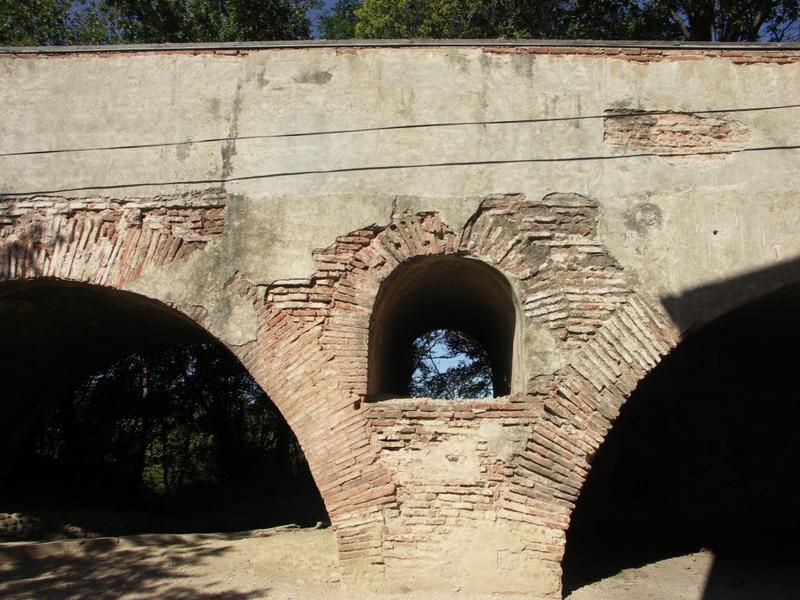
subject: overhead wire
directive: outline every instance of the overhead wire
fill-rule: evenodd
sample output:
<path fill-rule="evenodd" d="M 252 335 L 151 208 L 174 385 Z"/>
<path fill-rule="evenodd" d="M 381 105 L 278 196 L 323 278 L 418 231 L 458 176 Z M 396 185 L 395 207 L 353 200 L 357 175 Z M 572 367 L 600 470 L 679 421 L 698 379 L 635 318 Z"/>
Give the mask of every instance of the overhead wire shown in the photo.
<path fill-rule="evenodd" d="M 315 131 L 288 132 L 284 133 L 243 135 L 203 138 L 191 140 L 84 147 L 11 151 L 0 152 L 0 157 L 90 152 L 95 151 L 113 151 L 219 143 L 264 139 L 273 139 L 338 135 L 416 129 L 428 129 L 469 126 L 485 126 L 527 124 L 625 118 L 633 116 L 654 116 L 674 114 L 721 114 L 780 110 L 800 108 L 800 104 L 770 106 L 691 110 L 646 110 L 618 109 L 603 114 L 556 117 L 537 117 L 514 119 L 482 121 L 457 121 L 437 123 L 424 123 L 338 129 Z"/>
<path fill-rule="evenodd" d="M 5 193 L 0 193 L 0 198 L 25 196 L 48 195 L 63 193 L 99 191 L 143 187 L 159 187 L 177 185 L 223 185 L 227 183 L 284 177 L 396 170 L 495 165 L 573 162 L 592 161 L 607 161 L 649 157 L 676 158 L 694 156 L 718 156 L 736 153 L 796 150 L 800 150 L 800 144 L 791 145 L 769 146 L 746 148 L 740 150 L 702 151 L 662 154 L 651 152 L 646 152 L 612 155 L 579 156 L 463 161 L 457 161 L 395 165 L 380 165 L 323 169 L 316 169 L 203 179 L 97 185 L 56 189 Z"/>

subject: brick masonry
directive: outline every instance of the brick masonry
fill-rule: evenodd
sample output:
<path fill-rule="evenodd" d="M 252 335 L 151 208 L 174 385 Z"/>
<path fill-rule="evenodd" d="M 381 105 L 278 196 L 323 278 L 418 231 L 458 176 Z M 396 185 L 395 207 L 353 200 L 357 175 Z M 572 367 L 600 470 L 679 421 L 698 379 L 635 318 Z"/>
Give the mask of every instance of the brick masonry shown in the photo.
<path fill-rule="evenodd" d="M 597 238 L 597 207 L 589 199 L 573 194 L 552 194 L 538 200 L 513 195 L 487 198 L 461 232 L 452 231 L 435 213 L 399 214 L 389 224 L 355 231 L 338 238 L 334 245 L 314 254 L 318 272 L 307 281 L 275 282 L 258 303 L 261 325 L 259 340 L 243 358 L 299 435 L 339 537 L 342 560 L 358 572 L 400 572 L 423 587 L 458 584 L 472 590 L 533 591 L 542 596 L 558 596 L 560 567 L 569 517 L 594 454 L 624 400 L 640 378 L 677 342 L 677 334 L 659 309 L 635 293 L 632 283 Z M 550 374 L 531 372 L 513 395 L 488 401 L 394 400 L 370 402 L 366 392 L 371 311 L 382 285 L 393 272 L 411 259 L 439 255 L 455 255 L 485 261 L 506 276 L 515 292 L 519 319 L 549 333 L 568 365 Z M 536 350 L 522 343 L 520 352 Z"/>
<path fill-rule="evenodd" d="M 148 198 L 109 199 L 104 197 L 76 199 L 46 196 L 23 198 L 0 202 L 0 280 L 51 277 L 119 287 L 135 278 L 148 268 L 181 259 L 223 233 L 226 196 L 222 191 L 212 191 Z"/>
<path fill-rule="evenodd" d="M 233 349 L 283 413 L 301 443 L 337 534 L 342 562 L 351 574 L 372 577 L 398 573 L 416 587 L 456 586 L 475 591 L 528 592 L 540 597 L 560 597 L 560 565 L 570 516 L 593 457 L 620 408 L 637 383 L 678 341 L 678 334 L 657 303 L 637 291 L 634 281 L 605 249 L 597 233 L 598 207 L 582 195 L 557 193 L 541 198 L 505 195 L 487 197 L 461 231 L 454 231 L 434 212 L 394 214 L 391 222 L 345 233 L 331 246 L 313 253 L 317 271 L 309 280 L 275 281 L 264 287 L 237 276 L 227 282 L 224 293 L 236 294 L 252 304 L 259 322 L 257 341 Z M 412 259 L 444 255 L 483 261 L 505 276 L 512 286 L 520 329 L 515 365 L 524 371 L 510 396 L 480 401 L 401 399 L 370 401 L 367 392 L 371 315 L 376 298 L 390 275 Z M 120 288 L 143 271 L 180 259 L 225 233 L 225 193 L 214 190 L 159 198 L 69 200 L 45 197 L 15 199 L 0 206 L 0 280 L 51 276 Z M 551 370 L 538 367 L 531 332 L 546 336 L 561 365 Z"/>
<path fill-rule="evenodd" d="M 693 160 L 719 160 L 745 148 L 750 139 L 750 133 L 747 127 L 729 118 L 708 116 L 677 112 L 656 112 L 621 110 L 608 110 L 604 119 L 604 140 L 606 144 L 631 151 L 642 151 L 671 159 L 672 162 L 685 162 Z"/>

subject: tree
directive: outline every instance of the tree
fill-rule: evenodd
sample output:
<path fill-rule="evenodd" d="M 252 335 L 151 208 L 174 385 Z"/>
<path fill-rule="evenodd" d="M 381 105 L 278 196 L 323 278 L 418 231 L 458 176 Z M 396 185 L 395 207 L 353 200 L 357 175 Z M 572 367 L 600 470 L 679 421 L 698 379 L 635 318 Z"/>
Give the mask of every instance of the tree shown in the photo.
<path fill-rule="evenodd" d="M 782 41 L 800 38 L 800 0 L 362 0 L 338 0 L 331 11 L 318 17 L 322 36 L 329 39 L 360 38 L 533 38 L 675 40 L 735 42 L 750 41 Z M 319 8 L 321 0 L 0 0 L 0 45 L 47 45 L 121 42 L 141 43 L 305 39 L 312 36 L 308 10 Z"/>
<path fill-rule="evenodd" d="M 659 2 L 645 2 L 633 0 L 574 0 L 569 8 L 566 20 L 565 37 L 573 39 L 617 40 L 657 40 L 680 39 L 682 35 L 681 29 L 666 6 Z"/>
<path fill-rule="evenodd" d="M 95 43 L 145 43 L 308 39 L 311 35 L 311 24 L 307 14 L 309 10 L 320 5 L 319 0 L 0 0 L 0 45 L 57 45 Z"/>
<path fill-rule="evenodd" d="M 690 41 L 752 42 L 761 40 L 778 41 L 797 36 L 799 0 L 574 0 L 571 7 L 567 32 L 569 37 L 603 39 L 682 39 Z"/>
<path fill-rule="evenodd" d="M 310 22 L 307 16 L 308 10 L 319 5 L 318 0 L 153 0 L 148 2 L 140 0 L 101 0 L 101 10 L 108 16 L 116 31 L 119 41 L 148 43 L 296 39 L 306 39 L 310 37 Z"/>
<path fill-rule="evenodd" d="M 563 30 L 565 13 L 563 1 L 556 0 L 364 0 L 363 5 L 354 12 L 358 19 L 355 30 L 356 36 L 363 38 L 540 38 L 553 37 Z"/>
<path fill-rule="evenodd" d="M 267 396 L 229 352 L 210 344 L 177 346 L 151 356 L 133 354 L 88 377 L 81 385 L 60 395 L 58 405 L 44 415 L 31 441 L 30 453 L 38 460 L 59 466 L 58 472 L 71 473 L 70 484 L 83 498 L 94 496 L 112 498 L 112 503 L 166 504 L 196 486 L 211 486 L 233 482 L 269 482 L 274 491 L 291 493 L 304 484 L 308 466 L 290 429 Z"/>
<path fill-rule="evenodd" d="M 414 397 L 424 397 L 453 399 L 493 397 L 492 370 L 488 354 L 481 344 L 464 332 L 447 329 L 441 329 L 429 332 L 417 338 L 413 343 L 412 354 L 414 369 L 409 387 L 410 395 Z"/>
<path fill-rule="evenodd" d="M 358 19 L 355 12 L 357 8 L 361 7 L 361 0 L 337 0 L 331 11 L 320 16 L 320 34 L 322 39 L 351 39 L 356 37 L 355 29 Z"/>
<path fill-rule="evenodd" d="M 679 27 L 685 39 L 694 41 L 751 42 L 762 40 L 781 41 L 794 32 L 793 37 L 797 37 L 797 27 L 800 5 L 800 0 L 652 0 L 644 4 L 652 10 L 668 11 L 673 20 Z"/>
<path fill-rule="evenodd" d="M 452 0 L 364 0 L 363 5 L 354 11 L 356 18 L 355 33 L 357 37 L 374 38 L 434 38 L 441 37 L 464 38 L 539 38 L 673 40 L 708 41 L 738 41 L 781 40 L 798 38 L 798 11 L 800 0 Z"/>
<path fill-rule="evenodd" d="M 0 45 L 18 46 L 80 44 L 101 43 L 107 40 L 105 36 L 108 32 L 107 24 L 94 3 L 88 0 L 0 0 Z"/>

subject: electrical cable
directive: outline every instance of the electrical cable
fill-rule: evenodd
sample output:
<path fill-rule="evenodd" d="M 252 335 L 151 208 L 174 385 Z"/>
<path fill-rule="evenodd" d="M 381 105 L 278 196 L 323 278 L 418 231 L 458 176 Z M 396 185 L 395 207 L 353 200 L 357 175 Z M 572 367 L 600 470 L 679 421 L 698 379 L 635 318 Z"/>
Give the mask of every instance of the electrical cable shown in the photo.
<path fill-rule="evenodd" d="M 540 158 L 461 161 L 396 165 L 380 165 L 281 172 L 205 179 L 130 183 L 86 186 L 58 189 L 5 193 L 0 193 L 0 198 L 57 194 L 62 193 L 97 191 L 144 187 L 161 187 L 179 185 L 223 185 L 228 183 L 284 177 L 395 170 L 498 165 L 622 160 L 647 157 L 676 158 L 694 156 L 718 156 L 743 153 L 774 151 L 800 150 L 800 144 L 793 145 L 753 147 L 734 151 L 704 151 L 662 154 L 651 152 L 643 152 L 630 154 Z"/>
<path fill-rule="evenodd" d="M 0 152 L 0 157 L 5 157 L 89 152 L 98 151 L 113 151 L 194 145 L 199 144 L 237 142 L 248 140 L 324 136 L 374 132 L 471 126 L 487 126 L 581 121 L 586 120 L 611 119 L 645 116 L 653 116 L 673 114 L 729 114 L 745 112 L 756 112 L 800 108 L 800 104 L 791 104 L 774 106 L 721 109 L 709 109 L 696 111 L 652 110 L 643 111 L 622 109 L 600 115 L 590 115 L 558 117 L 546 117 L 485 121 L 459 121 L 439 123 L 427 123 L 396 125 L 304 132 L 298 132 L 205 138 L 181 141 L 115 145 L 94 147 L 82 147 L 40 150 L 31 150 Z"/>

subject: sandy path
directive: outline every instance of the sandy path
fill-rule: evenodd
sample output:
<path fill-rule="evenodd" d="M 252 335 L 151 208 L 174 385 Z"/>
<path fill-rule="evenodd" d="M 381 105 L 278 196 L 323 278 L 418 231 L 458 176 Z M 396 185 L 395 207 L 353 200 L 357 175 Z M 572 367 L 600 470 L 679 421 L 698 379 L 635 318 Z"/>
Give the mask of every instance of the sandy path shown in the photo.
<path fill-rule="evenodd" d="M 624 570 L 613 576 L 580 588 L 568 596 L 567 600 L 703 600 L 708 575 L 713 563 L 713 554 L 702 552 L 659 561 L 640 568 Z"/>
<path fill-rule="evenodd" d="M 341 590 L 334 538 L 329 530 L 279 528 L 241 534 L 151 535 L 39 544 L 26 547 L 28 553 L 36 553 L 36 560 L 0 561 L 0 597 L 25 599 L 42 599 L 115 598 L 128 600 L 161 597 L 179 600 L 221 598 L 228 600 L 251 598 L 339 598 Z M 6 552 L 19 552 L 12 545 Z"/>
<path fill-rule="evenodd" d="M 278 528 L 238 534 L 148 535 L 34 544 L 0 544 L 0 597 L 27 600 L 119 599 L 130 600 L 165 598 L 172 600 L 233 600 L 256 599 L 285 600 L 352 600 L 362 598 L 420 600 L 451 598 L 453 594 L 383 594 L 373 590 L 347 588 L 341 583 L 333 533 L 328 529 Z M 458 599 L 481 600 L 497 597 L 459 594 Z"/>
<path fill-rule="evenodd" d="M 434 593 L 387 594 L 372 590 L 347 588 L 341 583 L 333 533 L 328 529 L 278 528 L 238 534 L 148 535 L 34 544 L 0 544 L 0 597 L 29 600 L 125 599 L 218 600 L 268 599 L 273 600 L 351 600 L 360 598 L 410 600 L 498 600 L 501 596 Z M 700 552 L 654 562 L 641 568 L 629 569 L 574 591 L 567 600 L 795 600 L 800 597 L 800 576 L 797 569 L 768 562 L 758 566 L 717 560 L 711 552 Z"/>

